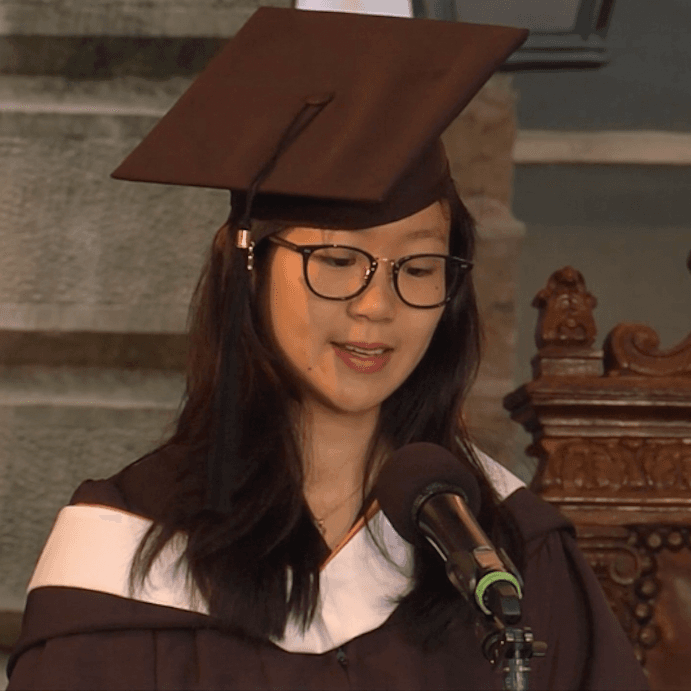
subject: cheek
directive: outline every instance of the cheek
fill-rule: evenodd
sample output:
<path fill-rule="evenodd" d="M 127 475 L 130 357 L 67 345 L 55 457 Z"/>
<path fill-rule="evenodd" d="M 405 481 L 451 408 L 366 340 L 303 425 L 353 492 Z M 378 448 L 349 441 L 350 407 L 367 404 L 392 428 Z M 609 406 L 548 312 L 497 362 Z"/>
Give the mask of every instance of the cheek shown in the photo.
<path fill-rule="evenodd" d="M 435 316 L 430 315 L 430 318 L 421 323 L 419 321 L 415 326 L 411 325 L 408 331 L 409 337 L 411 344 L 411 355 L 414 359 L 414 366 L 416 366 L 426 353 L 433 337 L 443 312 L 440 312 Z"/>
<path fill-rule="evenodd" d="M 283 273 L 278 271 L 271 281 L 269 299 L 270 321 L 272 326 L 272 330 L 278 344 L 284 352 L 291 352 L 294 348 L 295 342 L 303 331 L 304 311 L 304 299 L 298 286 Z"/>
<path fill-rule="evenodd" d="M 303 281 L 292 276 L 278 273 L 272 282 L 270 290 L 269 303 L 270 320 L 274 337 L 281 351 L 291 364 L 301 372 L 309 371 L 317 365 L 318 358 L 327 336 L 328 325 L 333 323 L 333 315 L 328 314 L 328 303 L 317 304 Z"/>

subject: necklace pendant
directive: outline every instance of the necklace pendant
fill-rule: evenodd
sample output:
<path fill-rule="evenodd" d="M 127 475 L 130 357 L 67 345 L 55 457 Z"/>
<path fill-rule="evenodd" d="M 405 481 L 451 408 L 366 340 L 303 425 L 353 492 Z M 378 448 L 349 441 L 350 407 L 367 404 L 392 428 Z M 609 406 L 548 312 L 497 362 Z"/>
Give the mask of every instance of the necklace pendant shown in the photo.
<path fill-rule="evenodd" d="M 317 519 L 316 524 L 319 531 L 322 535 L 323 536 L 326 534 L 326 530 L 325 523 L 323 520 Z"/>

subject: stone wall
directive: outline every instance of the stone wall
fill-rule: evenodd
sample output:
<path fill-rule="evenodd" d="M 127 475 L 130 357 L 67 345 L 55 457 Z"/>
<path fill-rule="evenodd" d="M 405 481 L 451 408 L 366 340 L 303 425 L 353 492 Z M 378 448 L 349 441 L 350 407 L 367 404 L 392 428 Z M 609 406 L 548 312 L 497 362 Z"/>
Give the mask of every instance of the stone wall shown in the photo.
<path fill-rule="evenodd" d="M 181 94 L 226 38 L 232 36 L 259 4 L 252 1 L 0 0 L 0 649 L 11 644 L 25 600 L 25 586 L 57 512 L 83 479 L 108 476 L 155 446 L 169 430 L 182 395 L 187 305 L 210 239 L 228 212 L 228 193 L 127 183 L 110 180 L 109 174 Z"/>
<path fill-rule="evenodd" d="M 25 604 L 25 585 L 57 512 L 83 479 L 109 476 L 154 446 L 170 428 L 182 394 L 187 304 L 211 236 L 227 213 L 228 193 L 113 181 L 108 175 L 178 97 L 210 56 L 249 16 L 258 3 L 211 0 L 107 0 L 0 0 L 0 497 L 0 610 L 20 612 Z M 487 333 L 486 359 L 468 411 L 481 445 L 510 466 L 512 441 L 500 400 L 513 386 L 515 261 L 523 227 L 511 217 L 511 147 L 515 133 L 514 100 L 508 76 L 496 76 L 445 136 L 461 192 L 479 223 L 480 242 L 476 272 Z"/>

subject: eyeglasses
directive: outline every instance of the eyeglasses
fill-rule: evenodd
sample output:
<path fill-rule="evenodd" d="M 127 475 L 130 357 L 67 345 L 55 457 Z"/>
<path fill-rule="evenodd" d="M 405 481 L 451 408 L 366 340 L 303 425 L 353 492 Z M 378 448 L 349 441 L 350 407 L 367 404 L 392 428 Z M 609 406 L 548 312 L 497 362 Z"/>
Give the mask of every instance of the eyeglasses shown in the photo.
<path fill-rule="evenodd" d="M 392 265 L 394 287 L 399 298 L 408 306 L 425 309 L 441 306 L 450 301 L 460 286 L 465 275 L 472 268 L 472 262 L 454 256 L 438 254 L 417 254 L 405 256 L 397 260 L 375 257 L 362 249 L 340 245 L 297 245 L 277 236 L 270 236 L 269 241 L 299 253 L 303 256 L 303 269 L 306 282 L 311 291 L 319 297 L 332 300 L 349 300 L 362 293 L 370 283 L 380 261 Z"/>

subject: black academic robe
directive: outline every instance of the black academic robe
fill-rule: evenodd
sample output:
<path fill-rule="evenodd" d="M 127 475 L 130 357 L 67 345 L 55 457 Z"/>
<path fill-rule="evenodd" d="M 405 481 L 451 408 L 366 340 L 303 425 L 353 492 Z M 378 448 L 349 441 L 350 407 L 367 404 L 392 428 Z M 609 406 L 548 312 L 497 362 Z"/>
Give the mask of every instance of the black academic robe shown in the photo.
<path fill-rule="evenodd" d="M 452 626 L 447 642 L 439 649 L 426 651 L 406 638 L 399 609 L 376 611 L 377 591 L 388 587 L 382 574 L 356 564 L 370 562 L 363 530 L 331 559 L 331 580 L 326 586 L 330 623 L 314 639 L 259 643 L 239 636 L 168 586 L 146 599 L 127 598 L 119 591 L 101 583 L 98 564 L 86 565 L 89 540 L 68 539 L 77 524 L 91 530 L 90 511 L 100 512 L 114 530 L 111 552 L 104 551 L 94 560 L 110 564 L 114 552 L 131 549 L 118 541 L 146 512 L 142 507 L 142 495 L 157 484 L 142 485 L 142 476 L 128 486 L 120 474 L 108 480 L 87 481 L 78 488 L 68 508 L 73 521 L 61 541 L 53 541 L 53 556 L 39 559 L 24 613 L 21 634 L 8 662 L 9 691 L 24 689 L 131 689 L 502 689 L 502 676 L 490 668 L 469 625 Z M 531 661 L 530 690 L 593 689 L 629 691 L 648 688 L 646 679 L 618 622 L 607 605 L 595 575 L 576 546 L 573 527 L 559 512 L 523 487 L 504 499 L 525 540 L 527 551 L 522 625 L 531 626 L 536 638 L 549 644 L 546 657 Z M 84 568 L 69 567 L 70 558 Z M 81 581 L 70 580 L 70 568 Z M 401 587 L 400 575 L 392 590 Z"/>

